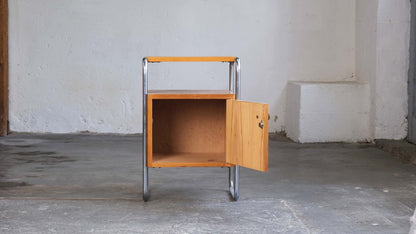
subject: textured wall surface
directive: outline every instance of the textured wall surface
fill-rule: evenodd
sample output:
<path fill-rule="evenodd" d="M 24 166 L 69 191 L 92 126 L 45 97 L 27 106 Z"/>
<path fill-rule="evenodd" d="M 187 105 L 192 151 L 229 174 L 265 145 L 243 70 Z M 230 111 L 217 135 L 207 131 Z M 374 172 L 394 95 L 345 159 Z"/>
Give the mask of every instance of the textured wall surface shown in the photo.
<path fill-rule="evenodd" d="M 404 139 L 407 135 L 407 121 L 408 105 L 407 101 L 408 97 L 407 87 L 408 81 L 410 26 L 410 1 L 406 0 L 395 1 L 387 0 L 379 0 L 377 24 L 377 44 L 376 71 L 377 73 L 375 93 L 376 102 L 375 111 L 375 129 L 374 138 L 378 139 L 382 138 L 393 139 Z"/>
<path fill-rule="evenodd" d="M 407 135 L 407 116 L 408 112 L 407 93 L 409 58 L 410 16 L 410 1 L 406 0 L 390 1 L 392 0 L 370 0 L 366 1 L 357 1 L 356 42 L 357 51 L 356 56 L 356 60 L 357 80 L 370 83 L 370 91 L 371 109 L 370 114 L 371 124 L 370 126 L 373 138 L 378 139 L 382 138 L 387 139 L 404 139 Z"/>
<path fill-rule="evenodd" d="M 100 0 L 79 0 L 65 1 L 43 0 L 12 0 L 10 4 L 10 126 L 12 131 L 61 133 L 85 131 L 98 132 L 131 133 L 141 132 L 141 72 L 140 61 L 143 56 L 240 56 L 242 63 L 242 97 L 246 100 L 269 103 L 271 118 L 270 131 L 280 131 L 285 125 L 286 84 L 288 80 L 319 81 L 342 81 L 354 79 L 355 65 L 355 0 L 312 0 L 219 1 L 194 1 L 176 0 L 172 1 Z M 150 88 L 187 88 L 206 89 L 225 88 L 227 84 L 227 64 L 150 64 Z"/>

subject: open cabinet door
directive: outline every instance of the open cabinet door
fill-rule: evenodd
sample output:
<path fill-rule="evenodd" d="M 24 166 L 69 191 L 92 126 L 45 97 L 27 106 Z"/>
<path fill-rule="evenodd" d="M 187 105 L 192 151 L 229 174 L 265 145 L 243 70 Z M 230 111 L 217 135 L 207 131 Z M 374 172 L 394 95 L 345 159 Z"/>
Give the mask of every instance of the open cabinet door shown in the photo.
<path fill-rule="evenodd" d="M 261 171 L 268 171 L 268 105 L 264 104 L 247 102 L 232 100 L 227 100 L 226 107 L 226 162 L 229 163 Z"/>

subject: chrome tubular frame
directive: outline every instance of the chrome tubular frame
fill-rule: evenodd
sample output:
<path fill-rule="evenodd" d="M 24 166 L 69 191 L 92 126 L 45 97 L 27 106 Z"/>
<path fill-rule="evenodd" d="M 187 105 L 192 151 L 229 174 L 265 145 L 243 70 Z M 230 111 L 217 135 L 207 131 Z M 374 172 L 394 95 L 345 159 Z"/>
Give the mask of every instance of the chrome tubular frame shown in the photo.
<path fill-rule="evenodd" d="M 143 142 L 142 140 L 143 146 L 142 144 L 143 154 L 143 199 L 144 201 L 148 201 L 150 197 L 150 194 L 148 188 L 148 177 L 147 156 L 147 104 L 148 82 L 148 63 L 147 58 L 143 58 L 142 65 L 142 78 L 143 96 L 142 101 L 143 99 L 143 127 L 142 125 L 143 133 Z"/>
<path fill-rule="evenodd" d="M 239 100 L 241 99 L 241 76 L 240 67 L 241 65 L 240 60 L 237 56 L 235 63 L 235 90 L 236 99 Z M 234 185 L 234 199 L 236 202 L 239 198 L 239 171 L 240 169 L 238 165 L 236 165 L 235 168 L 235 173 L 234 180 L 235 178 Z"/>
<path fill-rule="evenodd" d="M 230 62 L 230 70 L 229 75 L 230 73 L 230 78 L 229 89 L 234 92 L 236 100 L 239 100 L 241 97 L 241 84 L 240 63 L 240 59 L 237 57 L 233 63 Z M 238 165 L 229 168 L 229 190 L 232 197 L 236 202 L 239 198 L 239 169 L 240 169 Z M 236 79 L 232 80 L 232 70 L 234 70 L 235 78 Z M 233 90 L 231 88 L 233 82 Z"/>
<path fill-rule="evenodd" d="M 233 77 L 234 73 L 234 62 L 230 62 L 229 65 L 229 90 L 230 92 L 234 92 L 234 75 Z"/>

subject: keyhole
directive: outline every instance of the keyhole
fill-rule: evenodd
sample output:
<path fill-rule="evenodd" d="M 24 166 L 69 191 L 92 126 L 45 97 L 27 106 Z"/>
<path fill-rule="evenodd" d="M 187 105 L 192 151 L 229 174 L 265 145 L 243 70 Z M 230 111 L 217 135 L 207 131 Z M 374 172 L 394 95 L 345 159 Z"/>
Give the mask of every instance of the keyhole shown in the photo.
<path fill-rule="evenodd" d="M 259 126 L 262 130 L 264 126 L 263 120 L 261 120 L 260 124 L 259 122 Z"/>

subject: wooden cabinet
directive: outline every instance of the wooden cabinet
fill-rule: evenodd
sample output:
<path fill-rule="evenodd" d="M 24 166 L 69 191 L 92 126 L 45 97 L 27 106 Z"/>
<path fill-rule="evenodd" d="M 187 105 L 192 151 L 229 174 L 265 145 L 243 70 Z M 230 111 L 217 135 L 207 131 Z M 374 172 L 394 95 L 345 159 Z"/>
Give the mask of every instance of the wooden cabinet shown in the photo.
<path fill-rule="evenodd" d="M 148 131 L 147 138 L 147 167 L 227 167 L 238 165 L 261 171 L 267 171 L 268 121 L 268 105 L 264 104 L 245 102 L 235 100 L 235 95 L 228 91 L 162 91 L 148 91 L 147 104 Z"/>
<path fill-rule="evenodd" d="M 148 188 L 148 168 L 179 167 L 229 167 L 229 189 L 234 200 L 238 200 L 239 182 L 239 166 L 261 171 L 268 171 L 268 104 L 239 101 L 240 79 L 240 68 L 239 59 L 235 57 L 149 57 L 143 59 L 143 128 L 144 132 L 143 143 L 143 198 L 146 202 L 150 196 Z M 147 62 L 228 62 L 230 65 L 229 90 L 147 90 Z"/>

